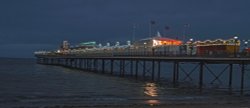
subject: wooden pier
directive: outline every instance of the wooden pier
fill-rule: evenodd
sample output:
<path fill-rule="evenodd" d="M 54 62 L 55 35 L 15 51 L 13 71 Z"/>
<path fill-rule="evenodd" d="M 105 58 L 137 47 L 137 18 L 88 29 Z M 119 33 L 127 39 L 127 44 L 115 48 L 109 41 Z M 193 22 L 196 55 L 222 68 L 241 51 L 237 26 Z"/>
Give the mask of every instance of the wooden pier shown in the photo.
<path fill-rule="evenodd" d="M 127 56 L 103 57 L 92 57 L 70 56 L 56 56 L 36 55 L 37 59 L 37 63 L 42 64 L 63 66 L 71 68 L 80 69 L 85 71 L 96 72 L 104 74 L 117 75 L 115 76 L 125 77 L 129 76 L 138 79 L 138 78 L 147 79 L 154 81 L 159 81 L 163 74 L 164 63 L 170 63 L 172 67 L 171 81 L 174 87 L 178 87 L 180 80 L 180 76 L 184 77 L 182 81 L 190 79 L 192 81 L 191 74 L 196 70 L 198 79 L 197 83 L 197 87 L 200 92 L 202 92 L 204 88 L 204 78 L 209 77 L 204 75 L 206 72 L 210 73 L 210 77 L 213 77 L 210 83 L 214 83 L 216 81 L 221 82 L 221 77 L 226 74 L 227 80 L 227 87 L 229 94 L 237 90 L 243 95 L 245 91 L 247 91 L 246 85 L 248 85 L 245 80 L 246 72 L 248 72 L 247 66 L 250 64 L 250 58 L 217 58 L 195 57 L 159 57 Z M 209 68 L 209 65 L 218 65 L 223 63 L 224 67 L 221 67 L 222 71 L 220 72 L 213 72 L 218 69 Z M 240 81 L 235 81 L 233 78 L 234 73 L 240 76 Z M 187 67 L 183 67 L 184 64 L 195 64 L 195 67 Z M 239 88 L 233 88 L 233 83 L 237 83 L 239 86 Z M 187 72 L 187 68 L 191 68 L 191 70 Z M 238 70 L 234 69 L 238 66 Z"/>

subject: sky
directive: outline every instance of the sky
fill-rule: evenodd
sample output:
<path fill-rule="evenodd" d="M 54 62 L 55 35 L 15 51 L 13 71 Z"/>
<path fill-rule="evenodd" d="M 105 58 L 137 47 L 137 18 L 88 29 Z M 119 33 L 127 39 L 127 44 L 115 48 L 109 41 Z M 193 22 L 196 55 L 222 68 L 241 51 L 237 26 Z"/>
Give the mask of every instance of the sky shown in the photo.
<path fill-rule="evenodd" d="M 32 52 L 39 50 L 53 50 L 58 49 L 63 40 L 67 40 L 73 45 L 81 42 L 92 41 L 104 44 L 108 42 L 114 44 L 117 40 L 124 44 L 128 40 L 132 40 L 134 30 L 135 32 L 135 39 L 137 40 L 149 37 L 149 26 L 151 21 L 155 21 L 153 28 L 152 34 L 156 34 L 157 30 L 165 37 L 182 39 L 184 28 L 186 32 L 186 38 L 192 38 L 195 40 L 218 39 L 216 38 L 228 39 L 233 37 L 236 35 L 242 40 L 250 39 L 250 0 L 0 0 L 0 57 L 16 57 L 27 58 L 34 57 Z M 170 30 L 163 30 L 167 25 Z M 186 23 L 190 25 L 188 28 L 185 28 Z"/>

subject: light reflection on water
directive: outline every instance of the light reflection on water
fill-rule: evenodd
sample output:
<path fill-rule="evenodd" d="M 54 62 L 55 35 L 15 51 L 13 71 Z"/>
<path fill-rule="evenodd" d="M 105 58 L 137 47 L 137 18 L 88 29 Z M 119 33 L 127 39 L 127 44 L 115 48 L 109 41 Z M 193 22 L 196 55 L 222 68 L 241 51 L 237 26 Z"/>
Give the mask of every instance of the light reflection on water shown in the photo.
<path fill-rule="evenodd" d="M 154 97 L 158 96 L 158 93 L 157 88 L 155 83 L 146 83 L 144 90 L 144 92 L 147 96 Z"/>
<path fill-rule="evenodd" d="M 150 82 L 149 84 L 149 82 L 145 84 L 144 89 L 144 94 L 148 95 L 147 96 L 156 98 L 158 96 L 158 92 L 159 92 L 157 87 L 155 83 Z M 160 101 L 157 99 L 148 99 L 148 101 L 147 99 L 145 103 L 151 106 L 155 105 L 160 104 Z"/>
<path fill-rule="evenodd" d="M 147 100 L 146 103 L 147 104 L 151 106 L 157 105 L 160 104 L 160 101 L 156 99 L 149 99 L 151 100 Z"/>

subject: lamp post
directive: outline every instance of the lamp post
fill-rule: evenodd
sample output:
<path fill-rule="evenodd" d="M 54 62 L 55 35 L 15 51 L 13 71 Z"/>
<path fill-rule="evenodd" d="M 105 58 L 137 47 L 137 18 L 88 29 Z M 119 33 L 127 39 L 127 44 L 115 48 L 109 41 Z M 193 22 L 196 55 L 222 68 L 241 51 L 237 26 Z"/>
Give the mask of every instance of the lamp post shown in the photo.
<path fill-rule="evenodd" d="M 245 41 L 244 43 L 245 49 L 248 49 L 248 41 Z"/>
<path fill-rule="evenodd" d="M 238 37 L 236 35 L 234 38 L 234 44 L 235 42 L 234 49 L 234 57 L 237 57 L 237 51 L 236 50 L 238 49 L 236 49 Z"/>
<path fill-rule="evenodd" d="M 248 53 L 248 44 L 250 40 L 241 40 L 244 42 L 244 46 L 243 51 L 246 56 Z"/>
<path fill-rule="evenodd" d="M 144 53 L 143 51 L 145 57 L 146 54 L 146 44 L 148 43 L 144 42 Z"/>
<path fill-rule="evenodd" d="M 190 56 L 192 56 L 193 50 L 193 39 L 191 38 L 190 40 L 189 38 L 190 44 L 189 48 L 190 46 Z"/>
<path fill-rule="evenodd" d="M 248 41 L 250 40 L 248 40 L 244 42 L 244 47 L 245 45 L 244 53 L 246 57 L 248 54 Z"/>
<path fill-rule="evenodd" d="M 164 56 L 166 56 L 167 52 L 167 50 L 166 45 L 162 46 L 164 47 Z"/>

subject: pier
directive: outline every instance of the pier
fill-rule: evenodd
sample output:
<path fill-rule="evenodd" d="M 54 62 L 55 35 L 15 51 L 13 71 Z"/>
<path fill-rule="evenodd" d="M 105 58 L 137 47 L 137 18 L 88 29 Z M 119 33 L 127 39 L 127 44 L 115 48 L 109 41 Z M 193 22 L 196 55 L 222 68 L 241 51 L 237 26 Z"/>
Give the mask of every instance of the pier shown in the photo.
<path fill-rule="evenodd" d="M 180 40 L 163 37 L 162 38 L 159 32 L 156 36 L 139 40 L 132 43 L 128 40 L 126 45 L 121 45 L 117 41 L 113 46 L 109 43 L 104 46 L 95 42 L 83 42 L 74 47 L 70 47 L 70 43 L 64 40 L 59 49 L 55 51 L 39 51 L 34 53 L 37 58 L 37 63 L 41 64 L 62 66 L 75 69 L 103 74 L 107 74 L 127 78 L 131 78 L 154 81 L 155 82 L 166 82 L 175 88 L 186 86 L 189 85 L 184 83 L 193 83 L 192 89 L 196 89 L 202 93 L 207 88 L 214 88 L 226 90 L 230 93 L 239 93 L 243 95 L 247 91 L 250 86 L 247 82 L 250 81 L 247 74 L 250 69 L 248 69 L 250 62 L 250 54 L 247 44 L 245 44 L 244 49 L 240 51 L 240 42 L 237 37 L 226 40 L 221 39 L 201 41 L 195 41 L 191 39 L 185 43 Z"/>
<path fill-rule="evenodd" d="M 103 74 L 108 74 L 121 77 L 131 77 L 137 79 L 149 80 L 154 81 L 160 81 L 166 71 L 171 74 L 166 75 L 171 78 L 171 83 L 174 88 L 178 88 L 181 82 L 190 81 L 197 79 L 196 85 L 194 89 L 198 90 L 202 93 L 205 88 L 205 80 L 211 84 L 217 82 L 220 84 L 223 82 L 226 82 L 226 88 L 229 94 L 237 92 L 243 95 L 247 91 L 250 83 L 247 83 L 245 78 L 247 75 L 245 74 L 249 71 L 248 67 L 250 63 L 250 58 L 222 58 L 200 57 L 178 57 L 144 56 L 78 56 L 48 55 L 36 55 L 37 59 L 37 63 L 41 64 L 62 66 L 75 69 Z M 211 65 L 222 65 L 218 72 L 218 68 L 212 68 Z M 240 77 L 237 80 L 233 78 L 235 75 Z M 166 65 L 167 64 L 171 67 L 166 70 Z M 239 85 L 239 87 L 233 87 L 233 84 Z M 192 63 L 193 67 L 187 66 L 186 67 L 183 65 L 191 65 Z"/>

